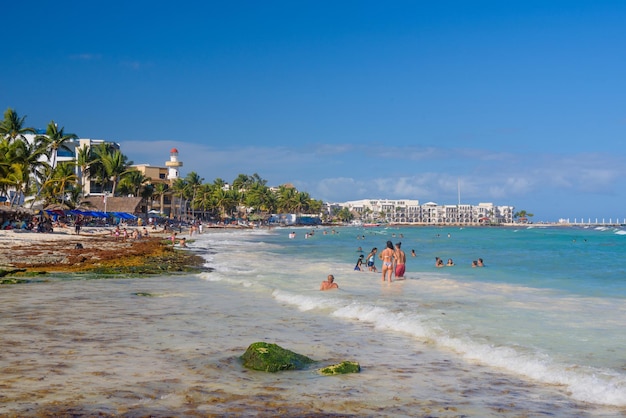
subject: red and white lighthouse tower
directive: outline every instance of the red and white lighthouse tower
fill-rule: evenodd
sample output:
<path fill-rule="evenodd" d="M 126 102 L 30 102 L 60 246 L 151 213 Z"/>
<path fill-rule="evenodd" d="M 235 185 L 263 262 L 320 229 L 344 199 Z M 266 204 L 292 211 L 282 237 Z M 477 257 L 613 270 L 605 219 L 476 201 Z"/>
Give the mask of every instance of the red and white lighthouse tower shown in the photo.
<path fill-rule="evenodd" d="M 173 181 L 180 177 L 179 168 L 183 166 L 182 162 L 178 160 L 178 151 L 176 148 L 172 148 L 170 152 L 170 160 L 165 163 L 168 168 L 168 180 Z"/>

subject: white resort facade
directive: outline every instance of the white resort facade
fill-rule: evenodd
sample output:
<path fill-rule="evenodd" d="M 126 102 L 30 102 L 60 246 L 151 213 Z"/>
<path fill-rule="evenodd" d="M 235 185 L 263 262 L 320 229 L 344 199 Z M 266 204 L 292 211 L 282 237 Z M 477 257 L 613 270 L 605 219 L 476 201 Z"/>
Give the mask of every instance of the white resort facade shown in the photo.
<path fill-rule="evenodd" d="M 180 169 L 184 164 L 179 158 L 179 151 L 173 147 L 169 152 L 169 157 L 164 166 L 155 166 L 148 164 L 136 164 L 129 166 L 148 178 L 148 184 L 154 185 L 163 184 L 167 186 L 163 196 L 158 198 L 151 198 L 148 208 L 158 209 L 158 212 L 170 216 L 181 213 L 181 199 L 176 199 L 170 188 L 175 181 L 180 178 Z M 79 159 L 80 151 L 86 148 L 92 149 L 103 144 L 112 149 L 122 151 L 119 143 L 109 140 L 85 138 L 68 139 L 62 147 L 57 150 L 56 160 L 55 164 L 66 163 L 76 164 Z M 77 164 L 73 170 L 79 180 L 85 200 L 89 201 L 89 198 L 100 197 L 105 201 L 112 196 L 112 182 L 104 183 L 89 172 L 83 173 Z M 34 134 L 23 134 L 25 141 L 30 144 L 34 143 L 37 135 L 45 135 L 45 131 L 41 130 Z M 53 163 L 47 155 L 41 155 L 40 160 L 49 164 Z M 20 195 L 18 201 L 19 205 L 24 203 L 24 196 Z M 128 197 L 136 197 L 129 195 Z"/>
<path fill-rule="evenodd" d="M 363 199 L 343 203 L 327 204 L 326 209 L 329 214 L 338 209 L 346 208 L 352 213 L 356 222 L 369 223 L 415 224 L 422 225 L 444 225 L 448 224 L 461 225 L 504 224 L 514 224 L 514 207 L 495 205 L 493 203 L 463 204 L 442 205 L 432 202 L 420 204 L 419 200 L 403 199 Z"/>

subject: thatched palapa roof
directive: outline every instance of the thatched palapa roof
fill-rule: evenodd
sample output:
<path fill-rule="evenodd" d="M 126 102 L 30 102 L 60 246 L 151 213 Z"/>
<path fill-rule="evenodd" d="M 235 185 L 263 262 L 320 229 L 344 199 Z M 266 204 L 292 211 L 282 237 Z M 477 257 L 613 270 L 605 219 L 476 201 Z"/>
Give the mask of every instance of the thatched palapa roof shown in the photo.
<path fill-rule="evenodd" d="M 137 213 L 141 213 L 140 209 L 141 197 L 107 197 L 106 202 L 106 212 L 120 212 L 133 214 Z M 102 197 L 89 197 L 82 200 L 80 207 L 85 209 L 104 212 L 105 210 L 105 203 Z"/>

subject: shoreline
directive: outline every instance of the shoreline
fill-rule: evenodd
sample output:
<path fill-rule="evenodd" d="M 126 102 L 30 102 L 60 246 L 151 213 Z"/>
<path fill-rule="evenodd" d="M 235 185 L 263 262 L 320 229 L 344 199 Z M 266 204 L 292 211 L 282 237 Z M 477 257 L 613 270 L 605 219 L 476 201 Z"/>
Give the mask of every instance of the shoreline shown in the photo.
<path fill-rule="evenodd" d="M 0 231 L 0 245 L 8 249 L 0 254 L 0 283 L 8 284 L 29 281 L 34 278 L 39 281 L 49 273 L 71 274 L 76 273 L 89 273 L 109 275 L 118 275 L 131 274 L 142 275 L 205 271 L 203 258 L 192 252 L 171 244 L 168 233 L 152 231 L 151 236 L 138 239 L 117 239 L 111 235 L 111 230 L 107 228 L 88 228 L 83 229 L 79 235 L 66 231 L 49 233 Z"/>

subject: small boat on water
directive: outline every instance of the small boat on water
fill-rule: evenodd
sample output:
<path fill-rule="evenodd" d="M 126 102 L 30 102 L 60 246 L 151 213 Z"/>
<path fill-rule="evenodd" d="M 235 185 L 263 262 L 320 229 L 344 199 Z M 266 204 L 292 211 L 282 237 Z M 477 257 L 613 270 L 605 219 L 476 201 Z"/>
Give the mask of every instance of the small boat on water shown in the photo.
<path fill-rule="evenodd" d="M 382 225 L 379 223 L 365 223 L 364 222 L 363 227 L 378 227 Z"/>

